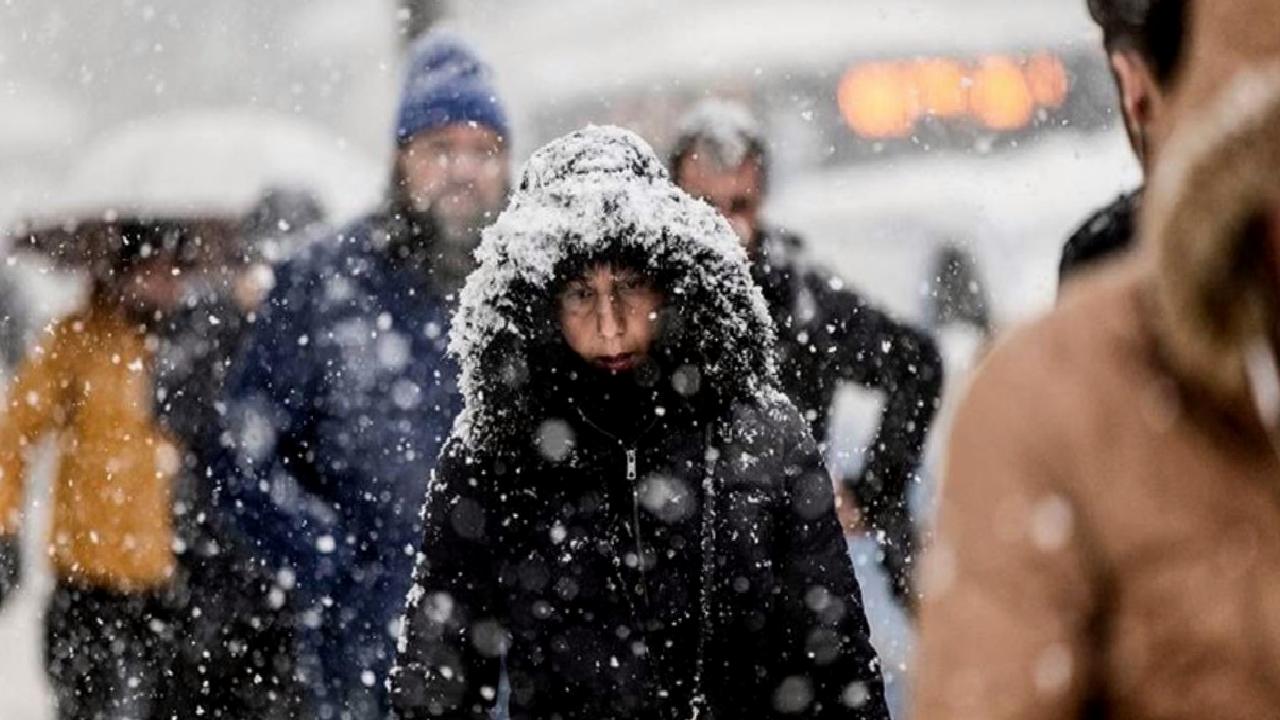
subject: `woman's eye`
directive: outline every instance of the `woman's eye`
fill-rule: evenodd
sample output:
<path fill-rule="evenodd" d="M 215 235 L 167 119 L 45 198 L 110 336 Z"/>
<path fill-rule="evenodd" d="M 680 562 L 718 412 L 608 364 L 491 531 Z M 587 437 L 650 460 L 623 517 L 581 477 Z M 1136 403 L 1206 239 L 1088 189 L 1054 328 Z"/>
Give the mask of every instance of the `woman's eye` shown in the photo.
<path fill-rule="evenodd" d="M 619 289 L 625 292 L 631 292 L 641 289 L 644 285 L 643 279 L 639 277 L 623 277 L 618 282 Z"/>

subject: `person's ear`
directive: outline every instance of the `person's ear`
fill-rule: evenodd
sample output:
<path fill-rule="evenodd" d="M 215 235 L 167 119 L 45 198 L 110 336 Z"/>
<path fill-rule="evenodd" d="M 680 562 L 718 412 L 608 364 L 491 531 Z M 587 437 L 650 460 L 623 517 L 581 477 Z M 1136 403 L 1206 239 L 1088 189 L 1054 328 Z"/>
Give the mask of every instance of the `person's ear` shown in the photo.
<path fill-rule="evenodd" d="M 1110 53 L 1109 60 L 1118 85 L 1121 107 L 1130 141 L 1143 166 L 1149 168 L 1151 163 L 1152 148 L 1149 143 L 1153 127 L 1158 120 L 1163 107 L 1163 97 L 1160 87 L 1147 63 L 1135 52 L 1128 50 L 1117 50 Z"/>

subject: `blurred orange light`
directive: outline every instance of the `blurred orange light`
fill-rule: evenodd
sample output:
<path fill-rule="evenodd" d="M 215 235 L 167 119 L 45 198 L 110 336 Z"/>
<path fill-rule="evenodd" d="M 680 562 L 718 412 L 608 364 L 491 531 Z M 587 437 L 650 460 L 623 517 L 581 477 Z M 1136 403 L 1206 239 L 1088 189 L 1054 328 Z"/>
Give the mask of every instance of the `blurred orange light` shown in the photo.
<path fill-rule="evenodd" d="M 973 116 L 989 128 L 996 130 L 1017 130 L 1029 124 L 1035 109 L 1035 102 L 1027 80 L 1018 64 L 1008 57 L 989 57 L 980 62 L 974 74 L 970 91 L 970 105 Z"/>
<path fill-rule="evenodd" d="M 920 109 L 909 74 L 899 65 L 894 63 L 871 63 L 852 68 L 842 78 L 838 91 L 838 103 L 845 120 L 854 131 L 866 138 L 902 138 L 911 133 L 920 114 Z"/>
<path fill-rule="evenodd" d="M 923 112 L 938 117 L 950 118 L 962 116 L 968 111 L 969 101 L 965 69 L 957 62 L 945 59 L 935 58 L 918 60 L 914 65 L 914 79 L 919 98 L 919 104 Z"/>
<path fill-rule="evenodd" d="M 913 132 L 922 116 L 951 119 L 967 118 L 993 130 L 1012 131 L 1028 127 L 1037 109 L 1057 109 L 1066 103 L 1070 90 L 1070 80 L 1062 60 L 1048 52 L 1026 57 L 990 56 L 972 64 L 949 58 L 930 57 L 899 61 L 879 61 L 854 66 L 841 78 L 837 95 L 843 117 L 854 132 L 868 139 L 906 138 Z"/>
<path fill-rule="evenodd" d="M 1061 60 L 1055 56 L 1045 53 L 1041 53 L 1031 57 L 1027 62 L 1025 72 L 1032 96 L 1038 105 L 1048 108 L 1059 108 L 1066 102 L 1069 89 L 1069 80 L 1064 66 Z"/>

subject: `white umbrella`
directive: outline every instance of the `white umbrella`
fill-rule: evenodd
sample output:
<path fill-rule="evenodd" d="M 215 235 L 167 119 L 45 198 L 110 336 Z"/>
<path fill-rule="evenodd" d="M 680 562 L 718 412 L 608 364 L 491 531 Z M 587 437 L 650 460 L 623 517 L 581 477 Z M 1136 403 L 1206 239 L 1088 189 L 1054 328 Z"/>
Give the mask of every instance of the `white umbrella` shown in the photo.
<path fill-rule="evenodd" d="M 83 137 L 86 125 L 84 108 L 73 99 L 44 84 L 20 81 L 0 85 L 0 105 L 5 109 L 0 114 L 0 161 L 19 160 L 65 149 Z"/>
<path fill-rule="evenodd" d="M 317 195 L 332 218 L 341 221 L 369 208 L 385 190 L 386 174 L 379 164 L 344 140 L 300 118 L 252 108 L 190 110 L 133 121 L 95 141 L 74 167 L 56 205 L 65 210 L 136 212 L 173 214 L 244 213 L 268 187 L 285 185 L 310 189 Z"/>

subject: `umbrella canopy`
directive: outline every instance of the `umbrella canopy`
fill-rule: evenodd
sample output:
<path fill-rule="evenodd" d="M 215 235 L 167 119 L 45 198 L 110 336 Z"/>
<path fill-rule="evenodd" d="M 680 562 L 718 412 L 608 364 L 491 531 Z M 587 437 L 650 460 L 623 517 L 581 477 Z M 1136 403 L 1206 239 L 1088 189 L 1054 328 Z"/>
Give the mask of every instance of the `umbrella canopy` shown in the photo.
<path fill-rule="evenodd" d="M 13 251 L 38 253 L 66 269 L 87 270 L 91 275 L 109 274 L 119 258 L 126 253 L 171 250 L 177 254 L 179 266 L 190 267 L 235 265 L 244 262 L 238 218 L 232 216 L 118 215 L 109 212 L 94 216 L 82 216 L 59 221 L 29 221 L 10 235 L 10 247 Z"/>
<path fill-rule="evenodd" d="M 64 268 L 102 271 L 135 239 L 152 244 L 177 242 L 185 264 L 235 263 L 241 250 L 240 221 L 267 192 L 289 187 L 314 193 L 328 217 L 341 222 L 374 204 L 385 186 L 385 173 L 344 141 L 298 118 L 248 107 L 215 110 L 183 111 L 132 122 L 103 136 L 77 161 L 56 201 L 9 234 L 9 250 L 41 254 Z"/>
<path fill-rule="evenodd" d="M 48 85 L 19 78 L 9 83 L 4 92 L 4 112 L 0 114 L 0 159 L 10 162 L 62 151 L 85 135 L 87 113 L 82 103 Z"/>
<path fill-rule="evenodd" d="M 266 189 L 273 187 L 300 187 L 315 192 L 331 216 L 342 221 L 366 209 L 377 200 L 385 187 L 386 173 L 375 163 L 341 138 L 298 117 L 250 108 L 181 111 L 131 122 L 95 141 L 73 168 L 57 204 L 61 208 L 113 208 L 123 213 L 166 214 L 181 216 L 245 213 Z"/>

